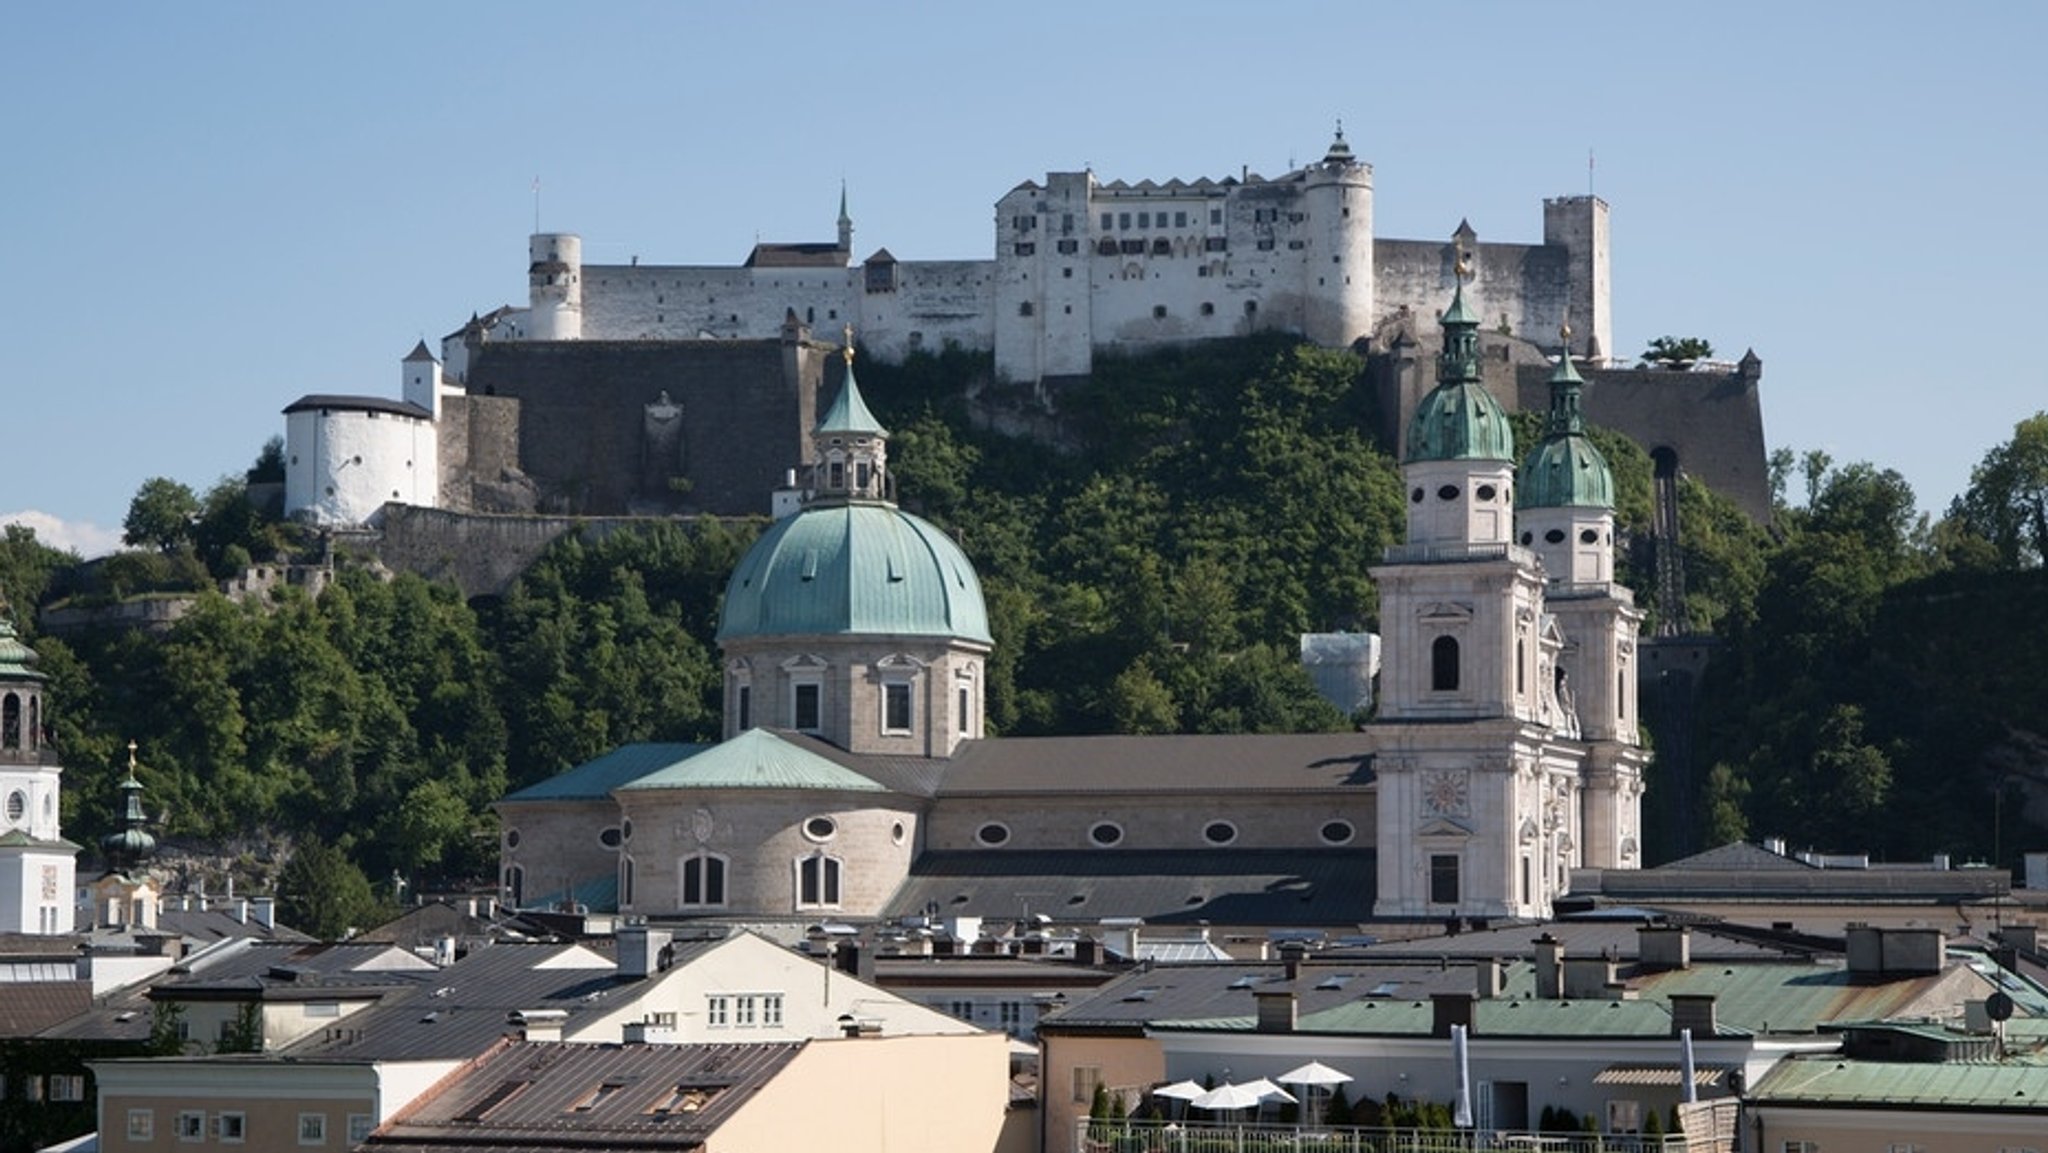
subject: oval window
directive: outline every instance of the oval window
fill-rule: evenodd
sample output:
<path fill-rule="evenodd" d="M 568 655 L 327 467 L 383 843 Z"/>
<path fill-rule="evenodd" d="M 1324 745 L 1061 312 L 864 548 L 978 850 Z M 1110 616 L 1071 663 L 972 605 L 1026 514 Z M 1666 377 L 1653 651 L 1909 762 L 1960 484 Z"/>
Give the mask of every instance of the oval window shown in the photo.
<path fill-rule="evenodd" d="M 982 845 L 995 846 L 1006 843 L 1010 838 L 1010 832 L 1006 826 L 1000 823 L 993 822 L 982 825 L 976 832 L 976 838 Z"/>
<path fill-rule="evenodd" d="M 1120 843 L 1124 836 L 1124 832 L 1120 826 L 1113 822 L 1104 821 L 1096 824 L 1089 830 L 1089 837 L 1094 843 L 1104 846 L 1111 846 Z"/>
<path fill-rule="evenodd" d="M 1351 841 L 1354 835 L 1354 829 L 1350 822 L 1342 820 L 1333 820 L 1323 824 L 1320 830 L 1320 837 L 1326 844 L 1337 845 L 1345 844 Z"/>
<path fill-rule="evenodd" d="M 1522 545 L 1527 546 L 1533 543 L 1533 534 L 1525 531 L 1521 536 L 1520 540 Z"/>
<path fill-rule="evenodd" d="M 1439 488 L 1438 493 L 1439 498 L 1446 501 L 1455 500 L 1459 494 L 1459 490 L 1457 486 L 1453 485 L 1444 485 Z"/>
<path fill-rule="evenodd" d="M 900 846 L 904 843 L 907 835 L 905 825 L 899 821 L 892 825 L 891 834 L 891 838 L 893 843 Z"/>
<path fill-rule="evenodd" d="M 1554 544 L 1561 543 L 1565 538 L 1565 533 L 1560 529 L 1550 529 L 1545 534 L 1545 540 L 1549 543 Z"/>
<path fill-rule="evenodd" d="M 521 839 L 518 829 L 510 829 L 505 832 L 504 837 L 505 844 L 507 848 L 518 848 Z"/>
<path fill-rule="evenodd" d="M 1591 545 L 1597 543 L 1599 539 L 1599 535 L 1597 531 L 1589 528 L 1581 531 L 1580 536 L 1580 541 L 1585 544 Z"/>
<path fill-rule="evenodd" d="M 836 834 L 837 828 L 836 823 L 832 818 L 825 816 L 814 816 L 806 821 L 803 826 L 804 835 L 814 841 L 825 841 L 830 839 Z"/>
<path fill-rule="evenodd" d="M 25 793 L 17 789 L 8 795 L 5 810 L 7 819 L 11 822 L 19 822 L 26 812 L 27 804 Z"/>
<path fill-rule="evenodd" d="M 1480 501 L 1490 502 L 1494 500 L 1497 491 L 1493 485 L 1480 485 L 1475 492 Z"/>
<path fill-rule="evenodd" d="M 621 834 L 623 839 L 629 843 L 632 838 L 633 834 L 633 825 L 630 819 L 623 819 L 621 825 Z"/>
<path fill-rule="evenodd" d="M 1424 490 L 1418 487 L 1412 490 L 1411 497 L 1412 503 L 1421 503 L 1424 498 Z"/>
<path fill-rule="evenodd" d="M 605 848 L 617 849 L 622 843 L 622 837 L 621 830 L 615 826 L 601 830 L 599 837 L 600 842 Z"/>
<path fill-rule="evenodd" d="M 1213 844 L 1226 845 L 1234 842 L 1238 835 L 1236 827 L 1231 822 L 1218 820 L 1211 822 L 1205 826 L 1203 833 L 1205 840 Z"/>

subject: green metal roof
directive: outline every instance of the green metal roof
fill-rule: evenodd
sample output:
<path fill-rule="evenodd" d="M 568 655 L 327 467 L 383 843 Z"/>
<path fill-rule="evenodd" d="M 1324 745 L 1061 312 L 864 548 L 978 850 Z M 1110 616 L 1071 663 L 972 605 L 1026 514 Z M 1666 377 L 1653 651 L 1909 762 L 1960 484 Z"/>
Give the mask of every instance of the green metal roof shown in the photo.
<path fill-rule="evenodd" d="M 1600 450 L 1585 435 L 1579 400 L 1583 383 L 1566 347 L 1550 379 L 1551 403 L 1546 435 L 1523 464 L 1516 486 L 1518 506 L 1526 508 L 1592 507 L 1610 509 L 1614 508 L 1614 487 L 1611 471 Z"/>
<path fill-rule="evenodd" d="M 781 738 L 768 730 L 752 729 L 690 758 L 618 786 L 620 791 L 663 789 L 805 789 L 864 792 L 885 792 L 883 785 Z"/>
<path fill-rule="evenodd" d="M 1443 347 L 1438 360 L 1438 386 L 1423 398 L 1411 419 L 1406 442 L 1407 462 L 1464 460 L 1515 461 L 1513 436 L 1505 411 L 1480 381 L 1478 365 L 1478 316 L 1464 303 L 1462 277 L 1451 305 L 1442 316 Z"/>
<path fill-rule="evenodd" d="M 1844 966 L 1825 964 L 1740 964 L 1696 965 L 1691 968 L 1643 975 L 1634 982 L 1642 998 L 1663 1001 L 1680 994 L 1713 994 L 1716 998 L 1716 1017 L 1722 1034 L 1792 1034 L 1813 1032 L 1823 1023 L 1903 1018 L 1988 995 L 1995 987 L 1966 967 L 1952 966 L 1940 974 L 1892 977 L 1875 981 L 1850 973 Z"/>
<path fill-rule="evenodd" d="M 930 523 L 887 504 L 850 503 L 811 507 L 772 526 L 745 554 L 727 585 L 717 639 L 721 642 L 756 636 L 839 635 L 941 636 L 992 644 L 983 599 L 975 569 L 952 539 Z"/>
<path fill-rule="evenodd" d="M 1825 1056 L 1791 1058 L 1779 1063 L 1753 1090 L 1754 1099 L 1771 1105 L 1822 1104 L 1884 1108 L 1922 1108 L 1939 1107 L 2004 1112 L 2048 1113 L 2048 1066 L 2034 1061 L 1924 1063 L 1867 1061 Z"/>
<path fill-rule="evenodd" d="M 677 764 L 714 746 L 702 744 L 663 743 L 638 743 L 619 747 L 597 758 L 506 796 L 503 802 L 522 802 L 605 799 L 615 789 L 636 779 Z"/>
<path fill-rule="evenodd" d="M 38 659 L 37 654 L 19 639 L 19 634 L 12 620 L 0 613 L 0 679 L 17 679 L 42 680 L 44 675 L 34 669 Z"/>
<path fill-rule="evenodd" d="M 857 384 L 849 351 L 842 386 L 833 403 L 818 423 L 815 433 L 849 433 L 887 435 L 886 431 L 865 404 Z"/>

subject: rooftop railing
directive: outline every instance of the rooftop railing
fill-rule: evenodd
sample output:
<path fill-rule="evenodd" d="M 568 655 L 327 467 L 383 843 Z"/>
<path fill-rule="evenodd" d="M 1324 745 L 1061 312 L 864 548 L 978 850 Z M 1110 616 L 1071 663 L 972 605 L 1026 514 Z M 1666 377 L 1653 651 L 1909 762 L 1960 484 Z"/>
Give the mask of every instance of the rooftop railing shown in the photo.
<path fill-rule="evenodd" d="M 1077 1121 L 1070 1153 L 1494 1153 L 1686 1153 L 1686 1136 L 1615 1133 L 1533 1133 L 1524 1131 L 1400 1129 L 1202 1121 L 1092 1120 Z"/>

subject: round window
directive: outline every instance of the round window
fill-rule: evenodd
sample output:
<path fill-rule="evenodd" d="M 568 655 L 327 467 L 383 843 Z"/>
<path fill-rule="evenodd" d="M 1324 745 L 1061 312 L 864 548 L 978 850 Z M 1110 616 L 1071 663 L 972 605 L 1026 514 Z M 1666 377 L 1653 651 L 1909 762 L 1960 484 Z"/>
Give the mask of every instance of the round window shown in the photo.
<path fill-rule="evenodd" d="M 1425 495 L 1423 488 L 1417 487 L 1412 490 L 1411 499 L 1412 503 L 1421 503 Z"/>
<path fill-rule="evenodd" d="M 1237 829 L 1231 822 L 1218 820 L 1208 823 L 1205 827 L 1203 833 L 1205 840 L 1213 844 L 1226 845 L 1234 842 L 1237 837 Z"/>
<path fill-rule="evenodd" d="M 617 827 L 610 827 L 602 830 L 599 836 L 600 843 L 605 847 L 615 849 L 619 847 L 622 843 L 621 829 Z"/>
<path fill-rule="evenodd" d="M 976 831 L 976 838 L 982 845 L 995 846 L 1006 843 L 1010 838 L 1010 830 L 1001 823 L 992 822 L 983 825 Z"/>
<path fill-rule="evenodd" d="M 1350 822 L 1342 820 L 1333 820 L 1323 824 L 1320 830 L 1320 837 L 1325 843 L 1335 845 L 1345 844 L 1351 841 L 1354 835 L 1354 829 Z"/>
<path fill-rule="evenodd" d="M 1497 490 L 1493 485 L 1480 485 L 1475 492 L 1480 501 L 1491 502 L 1495 498 Z"/>
<path fill-rule="evenodd" d="M 1447 501 L 1456 499 L 1459 494 L 1459 490 L 1457 486 L 1453 485 L 1444 485 L 1439 488 L 1438 493 L 1439 498 Z"/>
<path fill-rule="evenodd" d="M 1559 529 L 1550 529 L 1545 534 L 1545 540 L 1549 543 L 1554 544 L 1561 543 L 1565 538 L 1565 534 L 1563 530 Z"/>
<path fill-rule="evenodd" d="M 509 849 L 516 849 L 520 843 L 520 832 L 516 829 L 510 829 L 505 832 L 504 837 L 505 846 Z"/>
<path fill-rule="evenodd" d="M 1529 532 L 1523 532 L 1520 539 L 1522 545 L 1527 546 L 1533 543 L 1533 534 Z"/>
<path fill-rule="evenodd" d="M 893 824 L 891 830 L 891 838 L 893 843 L 900 846 L 904 843 L 907 835 L 905 825 L 900 821 Z"/>
<path fill-rule="evenodd" d="M 1589 528 L 1581 531 L 1580 536 L 1580 542 L 1590 545 L 1598 543 L 1599 535 L 1597 531 Z"/>
<path fill-rule="evenodd" d="M 804 835 L 814 841 L 827 841 L 835 835 L 837 830 L 836 822 L 832 818 L 825 816 L 814 816 L 806 821 L 803 826 Z"/>
<path fill-rule="evenodd" d="M 1113 822 L 1106 821 L 1095 824 L 1089 831 L 1089 837 L 1094 843 L 1104 846 L 1111 846 L 1120 843 L 1124 836 L 1124 832 L 1120 826 Z"/>
<path fill-rule="evenodd" d="M 628 842 L 632 839 L 633 833 L 633 825 L 630 819 L 623 819 L 620 827 L 623 840 Z"/>

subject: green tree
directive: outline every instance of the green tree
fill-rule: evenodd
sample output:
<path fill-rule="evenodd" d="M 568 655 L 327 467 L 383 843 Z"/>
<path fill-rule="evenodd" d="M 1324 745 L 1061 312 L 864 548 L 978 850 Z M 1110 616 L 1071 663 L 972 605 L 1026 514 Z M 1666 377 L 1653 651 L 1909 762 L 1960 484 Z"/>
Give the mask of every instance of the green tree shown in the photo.
<path fill-rule="evenodd" d="M 154 477 L 145 481 L 132 499 L 123 523 L 123 542 L 132 546 L 153 548 L 168 554 L 190 540 L 193 524 L 200 510 L 198 498 L 188 486 L 168 478 Z"/>
<path fill-rule="evenodd" d="M 287 924 L 321 940 L 338 940 L 376 921 L 382 912 L 364 872 L 340 849 L 313 837 L 301 843 L 279 877 L 280 903 Z"/>
<path fill-rule="evenodd" d="M 215 1050 L 219 1054 L 253 1053 L 262 1052 L 264 1045 L 262 1007 L 259 1001 L 252 1000 L 238 1003 L 234 1017 L 223 1025 Z"/>
<path fill-rule="evenodd" d="M 1990 450 L 1972 472 L 1970 486 L 1953 502 L 1948 516 L 1991 544 L 2000 564 L 2008 569 L 2039 568 L 2048 557 L 2048 412 L 2040 412 L 2018 423 L 2012 439 Z"/>
<path fill-rule="evenodd" d="M 1711 342 L 1699 337 L 1679 337 L 1667 335 L 1656 338 L 1651 341 L 1640 359 L 1648 363 L 1662 365 L 1669 368 L 1681 367 L 1694 361 L 1712 358 L 1714 351 Z"/>

